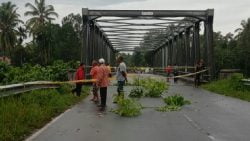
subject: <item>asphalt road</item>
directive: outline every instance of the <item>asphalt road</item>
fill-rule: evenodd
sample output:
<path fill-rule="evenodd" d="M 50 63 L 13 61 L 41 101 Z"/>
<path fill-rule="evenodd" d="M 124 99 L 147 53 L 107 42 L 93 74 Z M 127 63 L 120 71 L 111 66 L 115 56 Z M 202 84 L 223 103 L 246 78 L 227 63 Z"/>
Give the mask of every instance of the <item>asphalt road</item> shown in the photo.
<path fill-rule="evenodd" d="M 89 97 L 63 114 L 58 118 L 41 130 L 26 140 L 43 141 L 250 141 L 250 103 L 216 94 L 181 83 L 177 84 L 171 84 L 169 91 L 164 95 L 171 95 L 177 93 L 184 96 L 184 97 L 192 102 L 192 104 L 184 106 L 182 110 L 177 112 L 168 112 L 164 113 L 155 111 L 155 109 L 151 108 L 143 109 L 142 115 L 132 118 L 121 117 L 107 110 L 105 114 L 100 114 L 96 105 L 89 101 L 90 97 Z M 142 98 L 140 101 L 142 105 L 151 107 L 164 105 L 161 98 Z M 109 95 L 108 102 L 108 109 L 114 108 L 116 106 L 112 104 L 112 96 L 116 90 L 116 86 L 111 86 L 108 90 Z M 126 93 L 130 93 L 131 87 L 126 87 Z"/>

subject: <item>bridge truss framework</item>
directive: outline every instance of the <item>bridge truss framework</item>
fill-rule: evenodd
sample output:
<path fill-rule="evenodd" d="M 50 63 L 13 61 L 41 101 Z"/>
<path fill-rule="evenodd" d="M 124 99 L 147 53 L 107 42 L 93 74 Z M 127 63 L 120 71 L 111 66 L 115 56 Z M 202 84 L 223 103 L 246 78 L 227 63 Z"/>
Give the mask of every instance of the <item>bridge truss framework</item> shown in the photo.
<path fill-rule="evenodd" d="M 213 9 L 201 10 L 92 10 L 85 8 L 82 9 L 83 26 L 83 44 L 82 49 L 83 55 L 82 59 L 87 65 L 91 65 L 92 60 L 97 59 L 102 57 L 114 66 L 115 62 L 115 54 L 121 51 L 152 51 L 152 56 L 151 56 L 153 67 L 164 67 L 168 65 L 187 66 L 193 66 L 198 60 L 203 59 L 209 69 L 209 75 L 214 76 L 213 44 L 213 23 L 214 11 Z M 200 39 L 200 32 L 201 28 L 204 29 L 204 42 L 201 46 Z M 152 34 L 147 39 L 146 36 L 151 32 Z M 161 32 L 160 36 L 153 36 L 155 32 L 158 35 Z"/>

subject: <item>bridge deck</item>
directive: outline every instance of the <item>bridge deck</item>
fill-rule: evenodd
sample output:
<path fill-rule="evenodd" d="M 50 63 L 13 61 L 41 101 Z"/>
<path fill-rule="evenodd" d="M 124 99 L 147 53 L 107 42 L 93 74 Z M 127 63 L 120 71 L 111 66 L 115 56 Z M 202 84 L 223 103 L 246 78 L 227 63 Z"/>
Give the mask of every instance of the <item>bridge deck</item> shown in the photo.
<path fill-rule="evenodd" d="M 176 141 L 209 141 L 213 140 L 220 141 L 233 141 L 237 140 L 246 141 L 250 139 L 250 103 L 235 99 L 219 95 L 181 83 L 177 84 L 171 84 L 169 94 L 178 93 L 190 100 L 193 103 L 184 107 L 181 111 L 165 113 L 158 112 L 153 109 L 144 109 L 142 115 L 134 118 L 128 118 L 120 117 L 110 112 L 103 115 L 98 114 L 96 105 L 90 102 L 89 97 L 65 113 L 59 118 L 30 139 L 37 141 L 43 141 L 47 140 L 52 141 L 100 141 L 98 140 L 107 141 L 141 141 L 161 141 L 165 140 Z M 145 106 L 156 106 L 163 105 L 161 99 L 155 98 L 143 98 L 139 101 Z M 108 105 L 109 108 L 116 106 L 111 103 L 111 95 L 115 93 L 116 87 L 111 85 L 108 90 L 109 94 Z M 132 87 L 126 87 L 127 94 Z"/>

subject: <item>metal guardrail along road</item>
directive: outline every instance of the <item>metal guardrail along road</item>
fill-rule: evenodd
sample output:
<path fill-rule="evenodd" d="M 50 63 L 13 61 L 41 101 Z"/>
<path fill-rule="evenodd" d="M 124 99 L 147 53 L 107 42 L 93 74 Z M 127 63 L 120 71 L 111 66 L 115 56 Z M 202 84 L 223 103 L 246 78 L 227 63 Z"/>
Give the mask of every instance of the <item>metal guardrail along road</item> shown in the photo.
<path fill-rule="evenodd" d="M 4 97 L 18 94 L 30 91 L 39 89 L 52 88 L 57 88 L 61 85 L 53 83 L 50 81 L 35 81 L 33 82 L 29 82 L 25 83 L 15 84 L 10 85 L 0 86 L 0 97 Z"/>
<path fill-rule="evenodd" d="M 250 86 L 250 79 L 244 79 L 240 80 L 242 81 L 244 85 L 249 86 Z"/>

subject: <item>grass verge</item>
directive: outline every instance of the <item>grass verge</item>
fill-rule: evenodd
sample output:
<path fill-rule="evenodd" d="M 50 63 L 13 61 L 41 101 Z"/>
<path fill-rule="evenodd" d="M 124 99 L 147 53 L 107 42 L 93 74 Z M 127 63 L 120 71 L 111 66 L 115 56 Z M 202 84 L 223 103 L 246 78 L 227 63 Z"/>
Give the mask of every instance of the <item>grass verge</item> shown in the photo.
<path fill-rule="evenodd" d="M 29 135 L 36 129 L 43 127 L 47 123 L 52 120 L 52 118 L 58 115 L 63 112 L 70 107 L 80 101 L 88 95 L 89 88 L 85 87 L 82 95 L 80 98 L 70 94 L 70 87 L 65 85 L 58 89 L 54 89 L 38 90 L 30 92 L 24 93 L 20 95 L 3 98 L 0 99 L 0 141 L 20 141 L 25 139 Z"/>
<path fill-rule="evenodd" d="M 240 83 L 240 79 L 243 79 L 239 77 L 235 79 L 235 76 L 232 76 L 231 78 L 215 81 L 208 84 L 203 85 L 202 87 L 205 89 L 216 93 L 219 94 L 236 98 L 250 102 L 250 92 L 249 88 L 245 88 L 247 87 Z"/>

